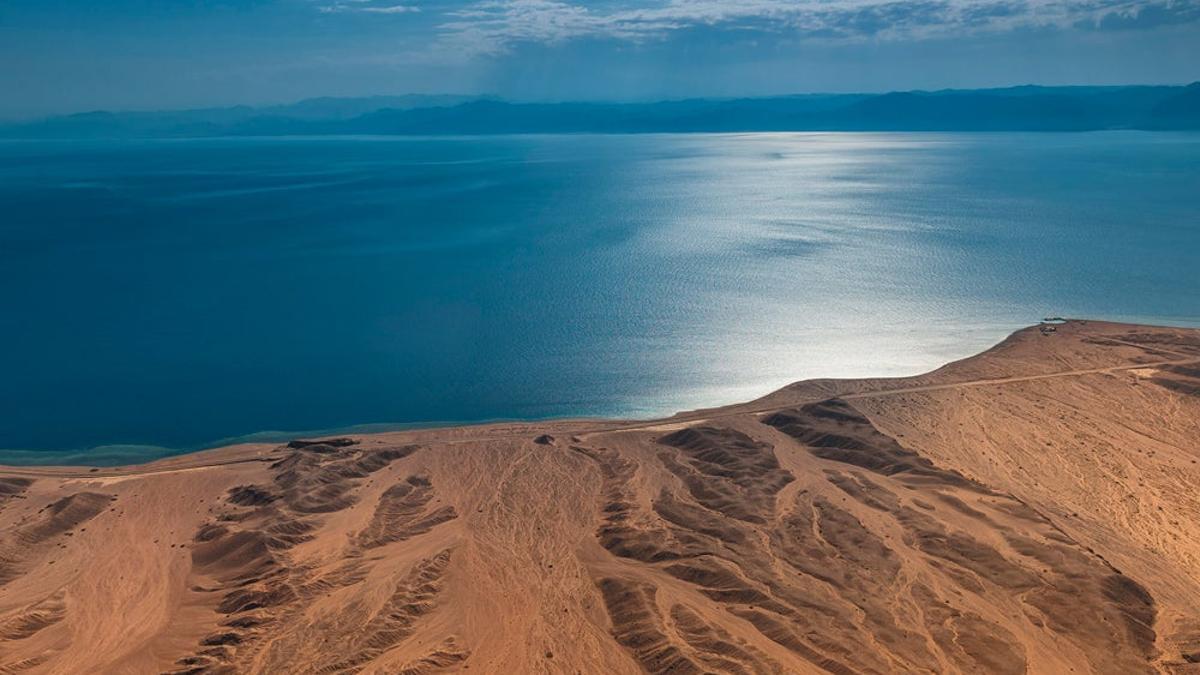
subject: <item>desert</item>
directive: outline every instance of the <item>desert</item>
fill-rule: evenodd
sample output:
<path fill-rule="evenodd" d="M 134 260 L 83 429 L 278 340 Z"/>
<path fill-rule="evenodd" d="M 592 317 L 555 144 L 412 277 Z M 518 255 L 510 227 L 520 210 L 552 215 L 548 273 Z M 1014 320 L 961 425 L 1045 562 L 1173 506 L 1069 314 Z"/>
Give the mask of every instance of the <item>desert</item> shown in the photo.
<path fill-rule="evenodd" d="M 0 673 L 434 673 L 894 673 L 1200 673 L 1200 441 L 1200 330 L 1074 320 L 1024 329 L 984 353 L 912 378 L 803 381 L 751 402 L 648 421 L 582 419 L 469 426 L 232 446 L 129 467 L 0 467 Z"/>

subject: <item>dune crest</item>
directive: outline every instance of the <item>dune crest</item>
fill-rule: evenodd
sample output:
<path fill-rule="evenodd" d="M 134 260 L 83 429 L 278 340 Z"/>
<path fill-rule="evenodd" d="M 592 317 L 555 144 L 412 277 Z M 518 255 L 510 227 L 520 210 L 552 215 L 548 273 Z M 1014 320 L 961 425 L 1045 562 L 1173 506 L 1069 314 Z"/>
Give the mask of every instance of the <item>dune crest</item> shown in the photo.
<path fill-rule="evenodd" d="M 230 447 L 123 469 L 0 468 L 0 673 L 431 673 L 459 671 L 493 673 L 1200 673 L 1200 335 L 1200 331 L 1071 320 L 1050 333 L 1026 328 L 987 352 L 914 378 L 803 381 L 751 402 L 648 422 L 576 420 L 439 429 Z"/>

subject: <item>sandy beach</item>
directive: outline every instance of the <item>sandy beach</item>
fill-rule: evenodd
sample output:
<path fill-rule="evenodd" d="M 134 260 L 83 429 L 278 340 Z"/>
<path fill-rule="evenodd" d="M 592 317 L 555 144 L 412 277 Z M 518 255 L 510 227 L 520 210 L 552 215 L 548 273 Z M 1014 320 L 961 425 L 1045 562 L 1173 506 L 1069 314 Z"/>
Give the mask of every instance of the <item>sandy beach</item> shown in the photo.
<path fill-rule="evenodd" d="M 913 378 L 800 381 L 757 400 L 650 421 L 577 420 L 468 426 L 221 448 L 130 467 L 0 467 L 0 673 L 437 673 L 818 673 L 1180 673 L 1200 670 L 1200 330 L 1072 320 L 1048 330 L 1033 325 L 983 353 Z"/>

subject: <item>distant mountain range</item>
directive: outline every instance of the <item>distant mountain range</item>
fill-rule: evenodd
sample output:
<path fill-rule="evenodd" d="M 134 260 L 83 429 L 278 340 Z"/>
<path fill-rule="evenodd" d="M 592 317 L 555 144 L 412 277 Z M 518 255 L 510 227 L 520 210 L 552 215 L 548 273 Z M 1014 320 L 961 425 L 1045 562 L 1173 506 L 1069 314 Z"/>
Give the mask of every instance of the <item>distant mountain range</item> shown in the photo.
<path fill-rule="evenodd" d="M 998 89 L 893 92 L 885 94 L 814 94 L 761 98 L 676 100 L 645 103 L 520 103 L 485 97 L 408 95 L 359 98 L 318 98 L 287 105 L 255 108 L 246 106 L 162 112 L 90 112 L 0 126 L 0 138 L 105 138 L 318 135 L 445 135 L 449 134 L 806 131 L 1077 131 L 1112 129 L 1180 130 L 1200 128 L 1200 82 L 1184 86 L 1064 87 L 1026 86 Z"/>

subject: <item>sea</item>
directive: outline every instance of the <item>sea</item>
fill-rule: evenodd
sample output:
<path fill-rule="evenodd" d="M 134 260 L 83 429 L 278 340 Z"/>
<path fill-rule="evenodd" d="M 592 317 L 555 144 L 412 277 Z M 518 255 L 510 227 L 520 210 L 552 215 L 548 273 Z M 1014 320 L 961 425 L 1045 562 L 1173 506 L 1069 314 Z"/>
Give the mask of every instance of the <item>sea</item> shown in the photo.
<path fill-rule="evenodd" d="M 184 140 L 0 141 L 0 464 L 104 464 L 134 462 L 245 440 L 271 441 L 318 433 L 577 416 L 644 418 L 747 400 L 806 377 L 910 376 L 975 353 L 1047 315 L 1200 326 L 1200 134 L 1115 131 L 1082 133 L 798 133 L 440 137 L 225 138 Z"/>

